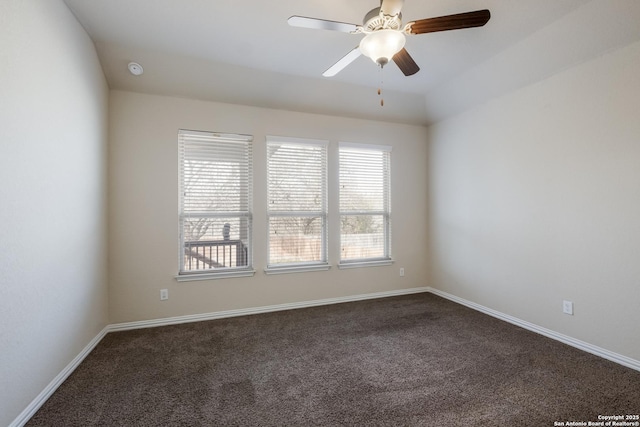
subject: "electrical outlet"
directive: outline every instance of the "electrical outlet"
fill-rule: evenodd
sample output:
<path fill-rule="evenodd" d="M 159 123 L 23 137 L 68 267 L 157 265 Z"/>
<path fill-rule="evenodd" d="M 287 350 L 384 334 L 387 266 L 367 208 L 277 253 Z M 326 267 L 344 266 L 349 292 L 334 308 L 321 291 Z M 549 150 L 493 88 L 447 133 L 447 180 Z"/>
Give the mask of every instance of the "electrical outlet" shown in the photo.
<path fill-rule="evenodd" d="M 573 302 L 565 300 L 563 300 L 563 313 L 570 315 L 573 315 Z"/>
<path fill-rule="evenodd" d="M 400 275 L 402 277 L 404 277 L 405 273 L 405 269 L 404 268 L 400 268 L 399 276 Z"/>
<path fill-rule="evenodd" d="M 169 296 L 168 291 L 168 289 L 161 289 L 160 292 L 160 300 L 168 300 Z"/>

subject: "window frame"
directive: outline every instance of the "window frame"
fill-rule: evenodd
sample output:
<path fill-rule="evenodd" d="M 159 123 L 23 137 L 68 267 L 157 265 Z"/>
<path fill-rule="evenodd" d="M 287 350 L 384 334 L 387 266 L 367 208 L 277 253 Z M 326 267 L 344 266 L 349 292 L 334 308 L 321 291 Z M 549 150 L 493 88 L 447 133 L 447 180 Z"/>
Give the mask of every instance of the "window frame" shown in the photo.
<path fill-rule="evenodd" d="M 178 253 L 178 274 L 174 277 L 178 282 L 186 281 L 219 279 L 224 278 L 253 276 L 255 272 L 253 265 L 253 171 L 253 136 L 249 135 L 179 129 L 178 134 L 178 226 L 179 230 Z M 217 143 L 221 146 L 214 149 L 220 151 L 224 150 L 223 144 L 243 144 L 242 150 L 243 162 L 238 164 L 242 173 L 237 177 L 240 183 L 238 198 L 244 198 L 241 203 L 245 203 L 247 209 L 230 212 L 211 210 L 206 210 L 194 212 L 185 212 L 185 152 L 189 143 L 196 144 L 196 140 L 200 140 L 199 143 L 208 142 Z M 246 248 L 246 265 L 194 270 L 185 270 L 185 240 L 184 221 L 191 216 L 195 217 L 212 219 L 219 218 L 237 218 L 241 221 L 247 221 L 246 230 L 246 239 L 239 239 Z"/>
<path fill-rule="evenodd" d="M 381 266 L 393 264 L 391 239 L 392 235 L 391 194 L 391 157 L 392 147 L 387 145 L 380 145 L 345 142 L 339 142 L 338 147 L 338 184 L 339 190 L 338 194 L 340 223 L 339 228 L 339 255 L 338 268 L 343 269 L 373 266 Z M 344 195 L 343 190 L 343 179 L 342 170 L 343 156 L 342 158 L 343 149 L 362 151 L 372 151 L 381 153 L 383 157 L 382 170 L 380 171 L 383 180 L 382 189 L 383 193 L 382 210 L 343 210 L 342 203 Z M 383 256 L 375 257 L 343 259 L 343 239 L 342 224 L 343 216 L 351 216 L 355 215 L 370 216 L 382 216 L 383 220 Z"/>
<path fill-rule="evenodd" d="M 266 172 L 267 194 L 266 223 L 266 252 L 267 266 L 263 271 L 267 274 L 278 274 L 330 270 L 328 259 L 328 153 L 328 140 L 266 135 Z M 269 147 L 276 144 L 283 144 L 291 146 L 316 146 L 322 149 L 321 154 L 322 158 L 320 167 L 321 179 L 321 203 L 320 210 L 271 210 L 272 196 L 270 186 L 270 176 L 271 160 L 268 153 Z M 271 218 L 284 218 L 285 217 L 319 217 L 321 221 L 321 247 L 320 260 L 283 263 L 272 262 L 271 255 Z"/>

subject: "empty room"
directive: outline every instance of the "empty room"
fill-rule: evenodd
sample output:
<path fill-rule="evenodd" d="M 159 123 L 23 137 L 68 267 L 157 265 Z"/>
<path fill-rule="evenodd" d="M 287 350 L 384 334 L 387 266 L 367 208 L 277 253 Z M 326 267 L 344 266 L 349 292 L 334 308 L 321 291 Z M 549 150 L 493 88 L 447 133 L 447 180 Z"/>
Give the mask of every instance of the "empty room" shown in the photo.
<path fill-rule="evenodd" d="M 242 0 L 0 0 L 0 426 L 552 426 L 640 426 L 640 0 L 329 0 L 305 2 Z"/>

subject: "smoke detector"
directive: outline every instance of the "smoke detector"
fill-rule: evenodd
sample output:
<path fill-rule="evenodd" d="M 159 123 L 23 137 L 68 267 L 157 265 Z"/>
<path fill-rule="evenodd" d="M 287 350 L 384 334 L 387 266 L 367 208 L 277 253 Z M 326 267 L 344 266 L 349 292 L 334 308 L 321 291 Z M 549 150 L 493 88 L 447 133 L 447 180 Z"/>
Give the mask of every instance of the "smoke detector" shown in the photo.
<path fill-rule="evenodd" d="M 135 62 L 131 62 L 128 64 L 128 68 L 131 74 L 137 76 L 142 75 L 144 71 L 142 66 L 139 64 Z"/>

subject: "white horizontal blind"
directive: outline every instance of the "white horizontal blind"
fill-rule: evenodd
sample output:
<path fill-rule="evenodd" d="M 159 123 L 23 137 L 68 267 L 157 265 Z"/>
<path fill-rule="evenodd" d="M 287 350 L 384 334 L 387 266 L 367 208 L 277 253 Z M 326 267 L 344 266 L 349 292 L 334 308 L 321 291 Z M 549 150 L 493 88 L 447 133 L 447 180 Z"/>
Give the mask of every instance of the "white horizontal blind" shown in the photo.
<path fill-rule="evenodd" d="M 343 263 L 390 259 L 390 147 L 340 143 L 339 152 L 340 210 L 341 230 L 340 235 L 341 247 L 340 262 Z"/>
<path fill-rule="evenodd" d="M 252 192 L 252 136 L 181 130 L 178 135 L 179 149 L 179 208 L 180 230 L 180 273 L 197 272 L 210 272 L 233 269 L 246 269 L 250 267 L 252 255 L 251 240 L 252 216 L 251 212 Z"/>
<path fill-rule="evenodd" d="M 326 234 L 327 188 L 327 142 L 322 141 L 268 136 L 267 141 L 268 209 L 269 242 L 268 267 L 286 266 L 291 265 L 298 266 L 327 263 Z"/>

